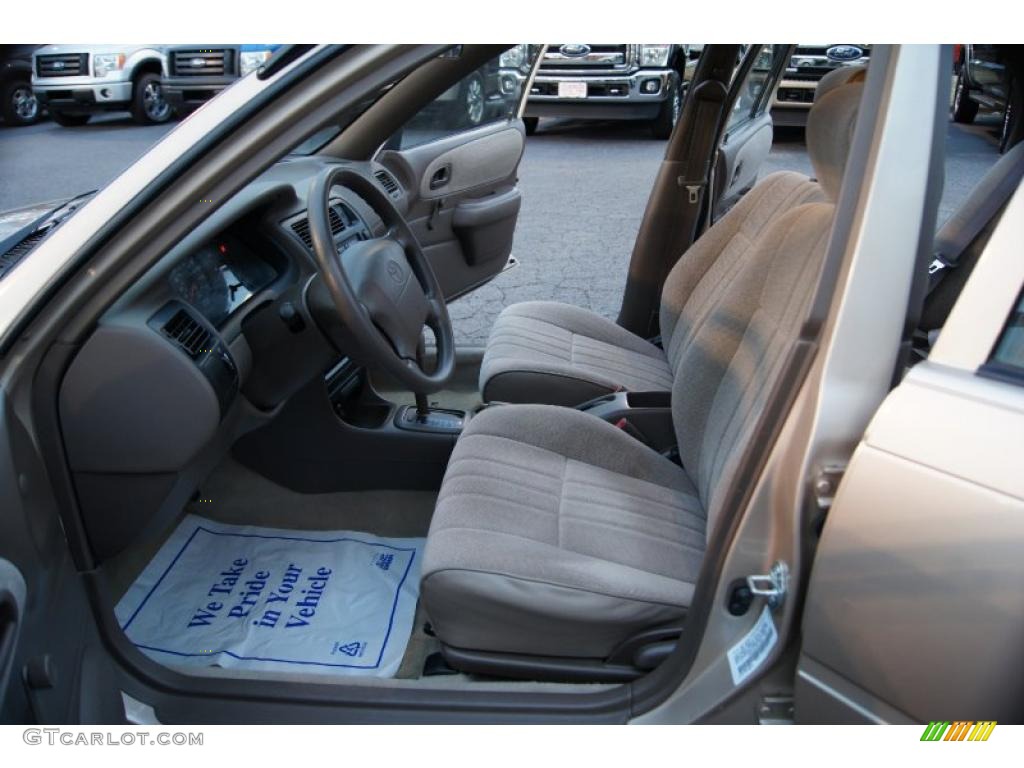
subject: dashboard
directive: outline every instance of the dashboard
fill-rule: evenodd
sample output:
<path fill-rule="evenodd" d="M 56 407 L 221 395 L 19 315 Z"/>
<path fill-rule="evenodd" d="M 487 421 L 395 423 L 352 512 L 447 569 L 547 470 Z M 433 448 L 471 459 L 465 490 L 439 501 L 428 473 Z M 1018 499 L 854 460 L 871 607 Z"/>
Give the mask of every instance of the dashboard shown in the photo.
<path fill-rule="evenodd" d="M 279 269 L 246 247 L 238 237 L 228 234 L 207 243 L 173 268 L 167 279 L 169 289 L 175 297 L 197 309 L 212 325 L 219 326 L 256 294 L 274 282 L 280 275 Z"/>

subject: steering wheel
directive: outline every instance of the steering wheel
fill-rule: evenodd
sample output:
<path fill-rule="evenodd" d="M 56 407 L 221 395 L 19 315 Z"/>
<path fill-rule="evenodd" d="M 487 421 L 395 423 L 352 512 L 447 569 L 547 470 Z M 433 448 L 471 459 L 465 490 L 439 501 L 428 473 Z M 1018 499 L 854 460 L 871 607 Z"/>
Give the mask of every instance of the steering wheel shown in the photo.
<path fill-rule="evenodd" d="M 346 166 L 331 166 L 319 174 L 312 183 L 308 201 L 308 219 L 317 266 L 342 321 L 361 344 L 365 354 L 415 393 L 427 394 L 443 388 L 453 374 L 455 358 L 453 330 L 440 285 L 424 252 L 406 221 L 390 197 L 368 178 Z M 356 193 L 374 209 L 388 229 L 384 236 L 353 243 L 339 255 L 330 227 L 329 212 L 332 188 L 341 185 Z M 424 327 L 429 327 L 435 335 L 437 346 L 437 364 L 430 374 L 422 368 L 417 355 Z"/>

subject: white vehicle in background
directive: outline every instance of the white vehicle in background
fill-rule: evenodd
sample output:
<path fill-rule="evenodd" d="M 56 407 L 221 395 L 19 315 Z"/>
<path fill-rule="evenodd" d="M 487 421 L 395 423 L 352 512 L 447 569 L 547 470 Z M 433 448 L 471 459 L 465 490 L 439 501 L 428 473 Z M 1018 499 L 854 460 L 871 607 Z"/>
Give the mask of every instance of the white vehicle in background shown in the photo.
<path fill-rule="evenodd" d="M 40 105 L 47 107 L 54 121 L 63 126 L 78 126 L 86 124 L 94 113 L 108 111 L 130 111 L 135 122 L 144 125 L 164 123 L 172 117 L 173 112 L 163 96 L 161 79 L 167 48 L 153 44 L 79 45 L 60 44 L 41 47 L 33 54 L 32 88 Z"/>

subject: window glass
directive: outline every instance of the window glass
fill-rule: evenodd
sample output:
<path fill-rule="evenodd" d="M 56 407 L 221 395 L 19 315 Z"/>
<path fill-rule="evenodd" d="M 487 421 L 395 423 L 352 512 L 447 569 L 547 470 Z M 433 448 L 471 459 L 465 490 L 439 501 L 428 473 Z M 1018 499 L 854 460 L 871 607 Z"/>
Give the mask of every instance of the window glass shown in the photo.
<path fill-rule="evenodd" d="M 1024 293 L 1022 293 L 995 347 L 990 363 L 999 368 L 1010 369 L 1020 375 L 1024 375 Z"/>
<path fill-rule="evenodd" d="M 766 101 L 762 96 L 767 85 L 775 62 L 776 48 L 780 48 L 784 55 L 785 46 L 769 45 L 763 46 L 747 75 L 745 81 L 741 84 L 739 93 L 734 103 L 727 122 L 727 130 L 744 122 L 751 117 L 761 112 Z"/>
<path fill-rule="evenodd" d="M 521 44 L 513 47 L 470 73 L 426 106 L 406 124 L 400 132 L 387 143 L 390 148 L 405 149 L 434 141 L 453 134 L 491 123 L 505 121 L 515 118 L 525 83 L 541 46 Z"/>

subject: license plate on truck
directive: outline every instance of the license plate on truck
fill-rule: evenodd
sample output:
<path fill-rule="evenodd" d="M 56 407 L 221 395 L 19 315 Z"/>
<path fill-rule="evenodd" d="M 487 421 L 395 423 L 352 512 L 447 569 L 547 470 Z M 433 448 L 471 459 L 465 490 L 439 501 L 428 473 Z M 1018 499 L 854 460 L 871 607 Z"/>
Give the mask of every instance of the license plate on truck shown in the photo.
<path fill-rule="evenodd" d="M 587 97 L 587 83 L 576 81 L 560 81 L 558 84 L 558 98 L 569 98 L 582 99 Z"/>

